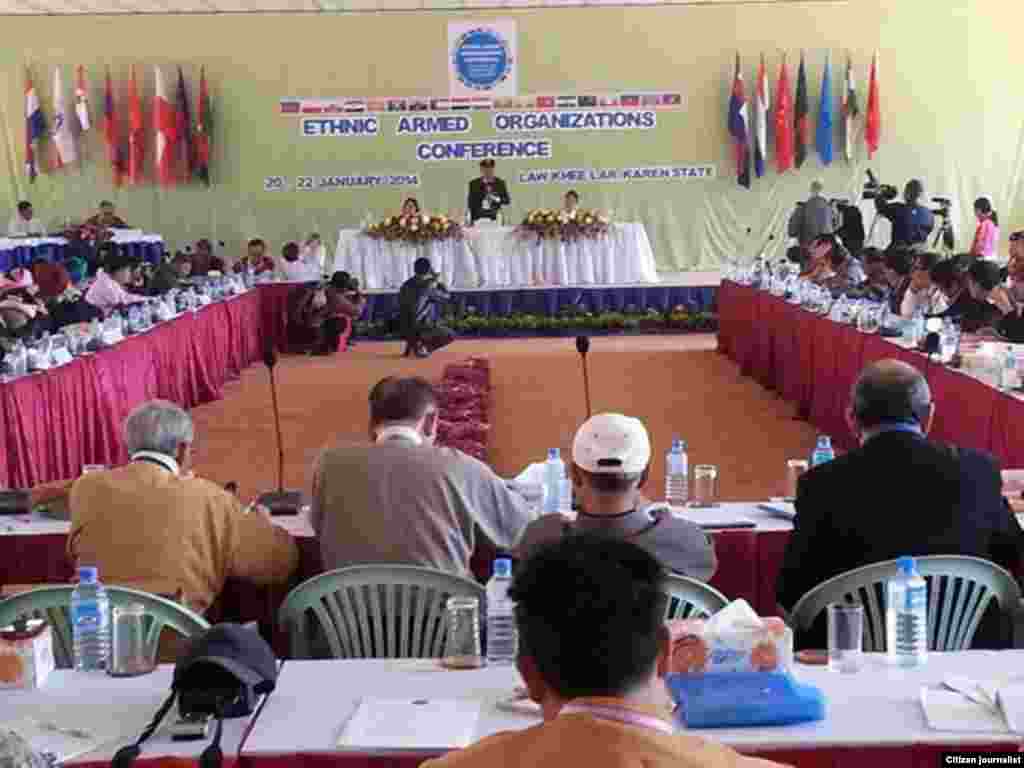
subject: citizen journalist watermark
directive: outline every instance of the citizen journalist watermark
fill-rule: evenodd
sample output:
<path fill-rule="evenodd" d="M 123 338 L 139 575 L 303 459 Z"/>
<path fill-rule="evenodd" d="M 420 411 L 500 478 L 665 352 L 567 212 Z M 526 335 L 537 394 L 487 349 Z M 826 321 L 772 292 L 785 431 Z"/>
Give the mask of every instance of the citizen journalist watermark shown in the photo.
<path fill-rule="evenodd" d="M 990 752 L 984 753 L 963 751 L 965 752 L 948 752 L 942 753 L 941 766 L 1024 766 L 1024 753 L 1016 752 Z"/>

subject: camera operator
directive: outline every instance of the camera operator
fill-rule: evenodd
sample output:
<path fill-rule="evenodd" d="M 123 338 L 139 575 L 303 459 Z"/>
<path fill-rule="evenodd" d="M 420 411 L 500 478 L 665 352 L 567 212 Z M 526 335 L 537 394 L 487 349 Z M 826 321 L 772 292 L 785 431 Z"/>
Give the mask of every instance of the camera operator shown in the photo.
<path fill-rule="evenodd" d="M 796 208 L 791 215 L 788 224 L 788 236 L 797 239 L 801 248 L 805 253 L 809 253 L 812 246 L 819 237 L 834 234 L 837 224 L 836 212 L 832 205 L 823 195 L 824 185 L 821 180 L 814 180 L 810 188 L 811 195 L 808 200 L 797 204 Z"/>
<path fill-rule="evenodd" d="M 835 233 L 846 247 L 852 256 L 863 261 L 862 253 L 865 241 L 865 232 L 862 213 L 856 205 L 852 205 L 848 199 L 836 199 L 831 201 L 836 207 L 839 225 Z"/>
<path fill-rule="evenodd" d="M 400 331 L 407 344 L 402 357 L 415 356 L 419 358 L 426 358 L 435 351 L 453 342 L 456 334 L 437 322 L 437 306 L 450 300 L 450 294 L 433 271 L 430 260 L 421 256 L 414 263 L 414 276 L 403 284 L 398 294 Z"/>
<path fill-rule="evenodd" d="M 367 298 L 361 293 L 359 281 L 344 271 L 336 271 L 326 288 L 327 305 L 330 324 L 328 346 L 333 343 L 333 348 L 337 349 L 344 322 L 340 318 L 347 317 L 352 326 L 348 341 L 348 346 L 354 346 L 354 324 L 362 314 L 367 304 Z"/>
<path fill-rule="evenodd" d="M 870 184 L 865 190 L 865 197 L 873 197 L 878 214 L 889 220 L 892 225 L 892 240 L 889 247 L 900 244 L 912 246 L 926 242 L 935 225 L 934 215 L 930 209 L 919 203 L 924 196 L 924 188 L 921 180 L 913 179 L 906 184 L 904 191 L 904 202 L 894 201 L 897 195 L 896 188 L 888 185 L 875 185 L 873 193 Z"/>

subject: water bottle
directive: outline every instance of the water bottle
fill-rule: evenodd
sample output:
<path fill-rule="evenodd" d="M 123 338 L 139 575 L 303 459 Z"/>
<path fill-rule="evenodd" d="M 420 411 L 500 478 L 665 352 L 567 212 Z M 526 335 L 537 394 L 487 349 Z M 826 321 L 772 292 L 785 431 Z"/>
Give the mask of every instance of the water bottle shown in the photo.
<path fill-rule="evenodd" d="M 1015 350 L 1012 345 L 1007 344 L 1003 358 L 1000 383 L 1002 389 L 1013 390 L 1020 387 L 1020 381 Z"/>
<path fill-rule="evenodd" d="M 684 507 L 688 501 L 688 463 L 687 446 L 685 442 L 677 437 L 673 439 L 670 451 L 666 454 L 666 481 L 665 500 L 671 507 Z"/>
<path fill-rule="evenodd" d="M 558 448 L 553 448 L 548 450 L 548 458 L 545 465 L 544 496 L 544 513 L 549 514 L 558 513 L 561 497 L 562 482 L 565 477 L 565 466 L 560 457 L 560 452 Z"/>
<path fill-rule="evenodd" d="M 510 664 L 516 661 L 518 640 L 513 601 L 508 598 L 508 590 L 511 583 L 511 559 L 499 558 L 494 561 L 493 575 L 486 585 L 486 599 L 487 659 L 489 664 Z"/>
<path fill-rule="evenodd" d="M 79 671 L 103 671 L 107 670 L 110 651 L 110 629 L 109 602 L 105 589 L 98 579 L 98 569 L 94 567 L 79 567 L 78 572 L 79 583 L 71 595 L 71 618 L 73 637 L 74 667 Z"/>
<path fill-rule="evenodd" d="M 830 437 L 825 435 L 820 435 L 817 440 L 816 446 L 811 456 L 810 463 L 812 467 L 820 465 L 833 460 L 835 456 Z"/>
<path fill-rule="evenodd" d="M 898 666 L 913 667 L 923 665 L 927 658 L 927 587 L 925 581 L 916 570 L 914 557 L 900 557 L 897 562 L 899 574 L 887 583 L 886 620 L 886 633 L 887 655 L 890 662 Z"/>

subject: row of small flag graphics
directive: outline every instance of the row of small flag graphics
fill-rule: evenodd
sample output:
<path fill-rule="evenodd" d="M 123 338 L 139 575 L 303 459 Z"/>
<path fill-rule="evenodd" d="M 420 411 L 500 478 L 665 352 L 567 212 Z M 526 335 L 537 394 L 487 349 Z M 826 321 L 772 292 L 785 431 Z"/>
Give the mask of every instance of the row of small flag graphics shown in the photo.
<path fill-rule="evenodd" d="M 212 110 L 205 68 L 201 70 L 199 93 L 194 124 L 187 82 L 179 66 L 175 96 L 170 95 L 160 67 L 154 68 L 155 90 L 150 107 L 154 145 L 153 166 L 156 178 L 161 185 L 170 186 L 196 178 L 210 185 L 210 137 Z M 54 68 L 52 115 L 52 129 L 34 86 L 30 70 L 26 70 L 25 103 L 26 130 L 25 137 L 25 172 L 31 183 L 43 169 L 38 156 L 42 143 L 49 139 L 52 152 L 51 169 L 55 171 L 75 165 L 79 159 L 79 140 L 94 129 L 91 111 L 87 76 L 83 65 L 76 68 L 74 115 L 77 131 L 72 126 L 72 113 L 66 105 L 61 66 Z M 120 120 L 112 78 L 108 68 L 104 81 L 102 129 L 114 183 L 119 185 L 124 182 L 135 185 L 145 183 L 145 117 L 136 70 L 132 65 L 128 89 L 128 122 L 127 147 L 122 143 Z"/>
<path fill-rule="evenodd" d="M 752 126 L 745 91 L 739 53 L 736 57 L 735 71 L 728 113 L 728 128 L 736 158 L 737 182 L 748 189 L 751 184 L 751 165 L 758 179 L 766 174 L 768 163 L 768 123 L 774 126 L 775 162 L 777 172 L 781 174 L 793 168 L 802 168 L 812 150 L 810 100 L 805 55 L 801 53 L 797 77 L 795 98 L 791 91 L 789 73 L 785 53 L 782 59 L 773 99 L 764 58 L 762 54 L 753 96 L 754 112 Z M 831 59 L 826 55 L 819 100 L 818 116 L 813 145 L 823 165 L 828 166 L 833 162 L 835 129 Z M 846 162 L 853 162 L 856 142 L 856 123 L 862 115 L 852 59 L 848 58 L 839 110 L 842 121 L 842 151 Z M 881 125 L 878 56 L 876 52 L 871 64 L 864 132 L 864 140 L 870 158 L 878 150 L 881 140 Z"/>
<path fill-rule="evenodd" d="M 398 98 L 280 99 L 280 115 L 362 113 L 395 113 L 437 111 L 483 110 L 501 110 L 635 108 L 673 109 L 682 107 L 683 98 L 680 92 L 646 92 L 597 95 L 546 95 L 503 98 L 478 97 L 426 98 L 422 97 Z"/>

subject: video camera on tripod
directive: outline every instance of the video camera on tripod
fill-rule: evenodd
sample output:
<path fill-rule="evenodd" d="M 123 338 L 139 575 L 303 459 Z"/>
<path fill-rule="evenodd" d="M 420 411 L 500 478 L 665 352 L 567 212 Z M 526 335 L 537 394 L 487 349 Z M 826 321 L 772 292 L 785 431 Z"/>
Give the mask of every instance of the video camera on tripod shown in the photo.
<path fill-rule="evenodd" d="M 896 186 L 881 184 L 871 169 L 867 169 L 866 172 L 868 179 L 863 188 L 862 199 L 867 200 L 875 200 L 880 199 L 886 202 L 896 199 L 900 194 Z"/>

